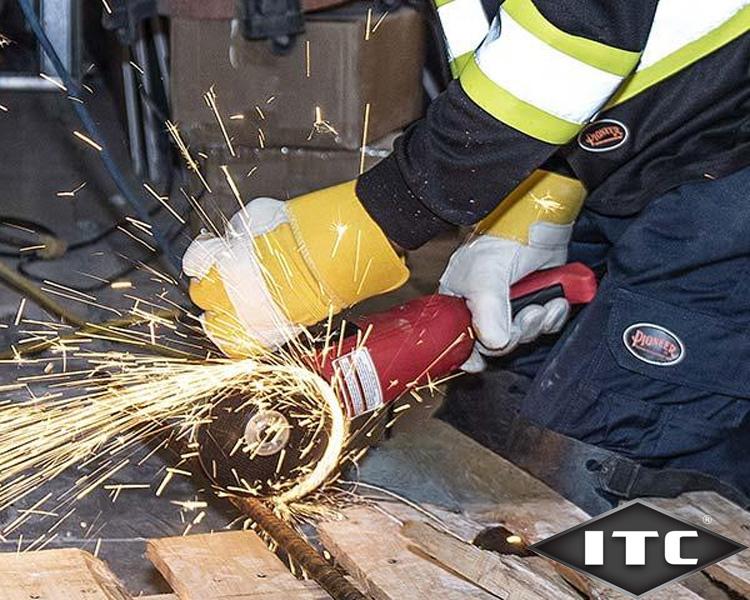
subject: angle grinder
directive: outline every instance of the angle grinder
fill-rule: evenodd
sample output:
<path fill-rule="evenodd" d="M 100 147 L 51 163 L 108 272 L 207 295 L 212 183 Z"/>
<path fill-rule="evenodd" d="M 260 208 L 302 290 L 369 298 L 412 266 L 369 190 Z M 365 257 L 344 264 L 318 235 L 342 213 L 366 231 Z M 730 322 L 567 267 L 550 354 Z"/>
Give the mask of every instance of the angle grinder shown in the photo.
<path fill-rule="evenodd" d="M 318 470 L 329 449 L 333 430 L 340 439 L 341 420 L 345 425 L 392 402 L 409 391 L 439 380 L 457 371 L 470 355 L 474 342 L 470 313 L 463 299 L 444 295 L 428 295 L 374 315 L 357 319 L 305 361 L 305 366 L 299 368 L 300 390 L 296 396 L 269 403 L 254 402 L 239 394 L 229 395 L 215 406 L 198 433 L 199 455 L 202 466 L 214 484 L 235 494 L 263 497 L 287 497 L 299 482 Z M 594 298 L 598 286 L 594 273 L 582 263 L 571 263 L 564 266 L 533 273 L 511 287 L 512 314 L 532 304 L 543 304 L 556 297 L 564 297 L 573 305 L 586 304 Z M 321 484 L 338 464 L 329 464 L 322 476 L 318 472 L 303 490 L 307 492 Z M 335 407 L 321 408 L 320 396 L 325 389 L 333 390 Z"/>

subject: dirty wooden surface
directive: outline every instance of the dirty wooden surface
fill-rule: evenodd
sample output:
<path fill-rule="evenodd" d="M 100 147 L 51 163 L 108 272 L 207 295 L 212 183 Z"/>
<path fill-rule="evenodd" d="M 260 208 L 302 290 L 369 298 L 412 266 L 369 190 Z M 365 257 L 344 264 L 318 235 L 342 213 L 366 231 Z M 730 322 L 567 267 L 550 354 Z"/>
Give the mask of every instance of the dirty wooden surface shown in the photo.
<path fill-rule="evenodd" d="M 410 550 L 408 540 L 399 535 L 400 522 L 371 507 L 356 507 L 345 511 L 346 519 L 326 522 L 319 526 L 320 540 L 326 548 L 374 600 L 387 600 L 406 598 L 414 600 L 430 600 L 437 598 L 448 600 L 492 600 L 492 596 L 478 587 L 458 577 L 436 564 L 419 556 Z"/>
<path fill-rule="evenodd" d="M 555 581 L 553 571 L 547 567 L 546 572 L 536 568 L 536 564 L 528 559 L 512 556 L 501 556 L 493 552 L 486 551 L 458 539 L 424 522 L 414 521 L 407 521 L 401 529 L 401 534 L 420 550 L 436 560 L 450 570 L 459 574 L 483 589 L 502 598 L 517 598 L 521 600 L 556 598 L 560 600 L 575 600 L 580 597 L 572 589 Z"/>
<path fill-rule="evenodd" d="M 230 598 L 234 600 L 288 600 L 292 598 L 302 600 L 320 600 L 330 597 L 313 582 L 301 581 L 295 578 L 287 568 L 255 533 L 250 531 L 238 531 L 151 540 L 147 547 L 147 556 L 171 586 L 181 600 L 216 600 Z"/>
<path fill-rule="evenodd" d="M 130 600 L 131 597 L 105 563 L 86 552 L 76 549 L 60 549 L 29 553 L 8 553 L 0 554 L 0 597 L 4 600 L 28 600 L 36 598 L 47 600 Z"/>
<path fill-rule="evenodd" d="M 646 499 L 649 503 L 691 523 L 707 528 L 742 544 L 750 546 L 750 514 L 716 494 L 711 492 L 693 492 L 674 499 Z M 725 585 L 731 590 L 743 597 L 750 597 L 750 552 L 746 550 L 704 569 L 708 576 Z"/>
<path fill-rule="evenodd" d="M 530 545 L 587 520 L 589 516 L 582 510 L 533 477 L 437 418 L 419 421 L 372 451 L 363 462 L 360 471 L 362 481 L 388 490 L 414 502 L 460 514 L 477 523 L 489 525 L 498 524 L 518 535 Z M 697 600 L 701 597 L 682 584 L 674 583 L 650 595 L 656 600 Z M 622 599 L 626 596 L 592 580 L 590 586 L 591 594 L 601 598 Z"/>

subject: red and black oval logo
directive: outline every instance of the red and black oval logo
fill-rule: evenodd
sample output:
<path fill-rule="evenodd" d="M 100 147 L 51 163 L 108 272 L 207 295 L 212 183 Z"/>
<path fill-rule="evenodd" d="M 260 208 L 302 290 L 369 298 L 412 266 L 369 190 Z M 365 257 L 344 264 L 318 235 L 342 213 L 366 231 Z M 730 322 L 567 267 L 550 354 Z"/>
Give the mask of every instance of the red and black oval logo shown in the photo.
<path fill-rule="evenodd" d="M 629 132 L 626 126 L 622 123 L 618 121 L 610 119 L 603 119 L 591 123 L 585 127 L 579 134 L 578 139 L 578 144 L 585 150 L 592 152 L 605 152 L 613 150 L 623 145 L 627 140 L 629 136 Z"/>
<path fill-rule="evenodd" d="M 624 344 L 630 353 L 638 359 L 649 364 L 660 366 L 669 366 L 677 364 L 684 358 L 685 352 L 684 344 L 678 336 L 665 328 L 658 325 L 647 323 L 637 323 L 627 328 L 623 335 Z"/>

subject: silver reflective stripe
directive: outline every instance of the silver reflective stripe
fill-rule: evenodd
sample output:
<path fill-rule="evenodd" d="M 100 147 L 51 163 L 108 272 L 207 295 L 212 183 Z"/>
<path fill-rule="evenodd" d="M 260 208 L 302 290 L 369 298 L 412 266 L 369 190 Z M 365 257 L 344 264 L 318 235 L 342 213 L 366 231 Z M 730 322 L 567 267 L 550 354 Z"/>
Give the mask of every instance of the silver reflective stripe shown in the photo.
<path fill-rule="evenodd" d="M 517 23 L 505 12 L 500 10 L 500 24 L 496 18 L 487 37 L 477 53 L 477 63 L 482 72 L 494 83 L 517 98 L 542 111 L 571 123 L 584 124 L 598 111 L 621 83 L 621 77 L 587 64 L 555 48 L 533 34 Z"/>
<path fill-rule="evenodd" d="M 451 61 L 469 52 L 475 51 L 486 35 L 489 29 L 489 22 L 486 16 L 480 0 L 453 0 L 441 6 L 437 10 L 446 40 L 449 56 Z"/>
<path fill-rule="evenodd" d="M 637 69 L 639 71 L 648 68 L 688 44 L 699 39 L 724 23 L 750 4 L 750 0 L 707 0 L 700 2 L 688 2 L 684 0 L 660 0 L 648 40 Z"/>

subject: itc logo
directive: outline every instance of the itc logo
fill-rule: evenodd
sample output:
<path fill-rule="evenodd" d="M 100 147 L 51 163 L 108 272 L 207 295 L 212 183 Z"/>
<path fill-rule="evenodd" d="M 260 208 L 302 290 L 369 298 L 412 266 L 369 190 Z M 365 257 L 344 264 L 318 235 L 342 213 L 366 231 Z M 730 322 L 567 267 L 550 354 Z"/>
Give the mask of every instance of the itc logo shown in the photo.
<path fill-rule="evenodd" d="M 626 566 L 639 566 L 646 565 L 646 542 L 651 538 L 661 538 L 658 531 L 653 530 L 649 531 L 612 531 L 611 538 L 622 538 L 624 542 Z M 671 565 L 698 565 L 698 558 L 685 558 L 681 556 L 681 542 L 683 538 L 697 538 L 699 534 L 694 530 L 686 531 L 670 531 L 664 536 L 663 543 L 664 560 Z M 586 566 L 599 566 L 604 565 L 604 531 L 585 531 L 585 556 L 584 561 Z"/>
<path fill-rule="evenodd" d="M 744 546 L 700 526 L 682 521 L 641 501 L 636 500 L 530 547 L 534 552 L 582 572 L 635 597 L 639 597 L 743 550 Z"/>

